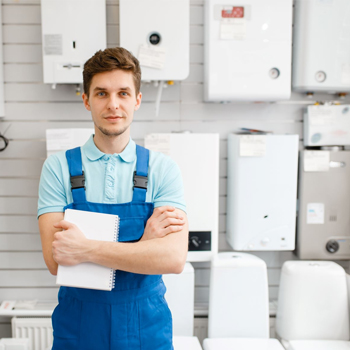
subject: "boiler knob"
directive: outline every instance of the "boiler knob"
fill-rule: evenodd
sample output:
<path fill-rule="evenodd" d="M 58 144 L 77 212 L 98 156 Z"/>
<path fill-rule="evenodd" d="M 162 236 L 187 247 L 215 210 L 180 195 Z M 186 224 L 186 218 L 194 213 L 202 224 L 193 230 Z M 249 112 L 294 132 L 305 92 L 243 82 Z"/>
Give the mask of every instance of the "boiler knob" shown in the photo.
<path fill-rule="evenodd" d="M 339 243 L 335 240 L 331 240 L 327 242 L 326 246 L 326 250 L 330 253 L 336 253 L 339 249 Z"/>
<path fill-rule="evenodd" d="M 315 78 L 317 82 L 324 82 L 326 79 L 326 73 L 322 71 L 318 71 L 315 75 Z"/>
<path fill-rule="evenodd" d="M 194 236 L 192 237 L 191 238 L 191 242 L 197 249 L 199 246 L 199 238 L 195 236 Z"/>

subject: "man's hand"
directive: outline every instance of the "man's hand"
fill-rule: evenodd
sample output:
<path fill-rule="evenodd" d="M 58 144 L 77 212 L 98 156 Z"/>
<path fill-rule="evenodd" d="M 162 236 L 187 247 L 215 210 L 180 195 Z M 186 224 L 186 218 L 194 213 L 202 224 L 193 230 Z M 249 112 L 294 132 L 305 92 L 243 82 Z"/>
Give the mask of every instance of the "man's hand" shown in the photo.
<path fill-rule="evenodd" d="M 181 214 L 176 213 L 175 208 L 170 206 L 163 206 L 155 209 L 151 217 L 148 219 L 141 241 L 164 237 L 169 234 L 178 232 L 182 230 L 184 226 L 185 222 L 184 217 L 181 216 Z"/>
<path fill-rule="evenodd" d="M 54 239 L 52 245 L 52 250 L 53 258 L 59 265 L 68 266 L 75 265 L 87 261 L 87 255 L 92 249 L 91 245 L 91 241 L 87 239 L 77 226 L 67 221 L 63 220 L 53 225 L 56 228 L 60 228 L 64 231 L 59 231 L 54 234 Z"/>

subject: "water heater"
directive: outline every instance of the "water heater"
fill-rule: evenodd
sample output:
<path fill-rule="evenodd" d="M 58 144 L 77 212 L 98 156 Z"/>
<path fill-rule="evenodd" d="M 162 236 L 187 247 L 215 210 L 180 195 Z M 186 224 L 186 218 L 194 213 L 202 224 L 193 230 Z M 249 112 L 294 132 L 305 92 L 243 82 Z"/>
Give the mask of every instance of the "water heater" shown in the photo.
<path fill-rule="evenodd" d="M 340 92 L 346 92 L 350 91 L 350 6 L 349 0 L 295 0 L 295 6 L 293 48 L 293 89 L 297 91 L 304 91 L 308 92 L 323 91 L 331 93 Z"/>
<path fill-rule="evenodd" d="M 120 45 L 133 53 L 133 55 L 139 59 L 142 71 L 142 80 L 150 81 L 183 80 L 188 76 L 189 72 L 189 0 L 120 0 L 120 15 L 119 19 L 120 23 Z"/>
<path fill-rule="evenodd" d="M 182 174 L 185 199 L 189 224 L 189 246 L 188 261 L 210 261 L 213 255 L 218 252 L 218 230 L 219 202 L 219 134 L 214 134 L 168 133 L 170 134 L 151 134 L 145 137 L 145 147 L 151 150 L 163 152 L 172 158 L 178 165 Z"/>
<path fill-rule="evenodd" d="M 230 134 L 228 138 L 228 167 L 227 200 L 227 230 L 226 234 L 227 240 L 234 250 L 253 251 L 286 250 L 295 250 L 295 235 L 297 188 L 298 151 L 298 135 L 246 135 Z"/>
<path fill-rule="evenodd" d="M 206 0 L 205 5 L 205 73 L 204 92 L 206 101 L 235 101 L 239 100 L 252 101 L 269 101 L 289 99 L 290 95 L 291 75 L 292 18 L 292 0 L 268 0 L 264 1 L 258 0 Z"/>
<path fill-rule="evenodd" d="M 318 259 L 325 260 L 350 259 L 350 223 L 349 219 L 350 207 L 350 151 L 318 150 L 306 150 L 301 153 L 300 160 L 299 191 L 299 207 L 297 233 L 297 254 L 302 259 Z"/>
<path fill-rule="evenodd" d="M 41 0 L 42 40 L 44 82 L 49 84 L 72 83 L 79 84 L 83 82 L 82 73 L 84 64 L 95 52 L 106 48 L 106 5 L 105 0 Z"/>
<path fill-rule="evenodd" d="M 308 106 L 304 118 L 304 146 L 330 146 L 335 145 L 350 146 L 350 105 L 316 105 L 314 106 Z"/>

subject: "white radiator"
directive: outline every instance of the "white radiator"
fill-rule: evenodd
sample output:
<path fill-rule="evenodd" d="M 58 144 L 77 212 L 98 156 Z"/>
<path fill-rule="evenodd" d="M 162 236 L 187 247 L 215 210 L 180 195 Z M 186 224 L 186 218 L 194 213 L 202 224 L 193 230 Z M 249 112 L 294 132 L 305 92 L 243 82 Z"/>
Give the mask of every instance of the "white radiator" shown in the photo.
<path fill-rule="evenodd" d="M 11 322 L 12 324 L 12 338 L 29 338 L 31 341 L 32 350 L 46 350 L 51 349 L 53 341 L 53 334 L 51 321 L 51 317 L 13 317 Z"/>

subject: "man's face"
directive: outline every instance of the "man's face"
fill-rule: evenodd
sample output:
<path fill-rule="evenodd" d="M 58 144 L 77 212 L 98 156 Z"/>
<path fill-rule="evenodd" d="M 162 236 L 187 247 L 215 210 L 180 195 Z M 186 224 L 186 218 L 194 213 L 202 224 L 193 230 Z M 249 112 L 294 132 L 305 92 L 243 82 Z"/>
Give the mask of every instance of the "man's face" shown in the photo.
<path fill-rule="evenodd" d="M 87 110 L 91 111 L 93 121 L 95 125 L 95 132 L 98 133 L 99 131 L 106 136 L 118 136 L 128 131 L 133 119 L 134 112 L 140 107 L 142 94 L 140 92 L 136 97 L 135 87 L 132 73 L 121 70 L 112 70 L 114 71 L 99 73 L 93 76 L 90 88 L 90 94 L 89 98 L 84 92 L 83 96 L 84 104 Z"/>

